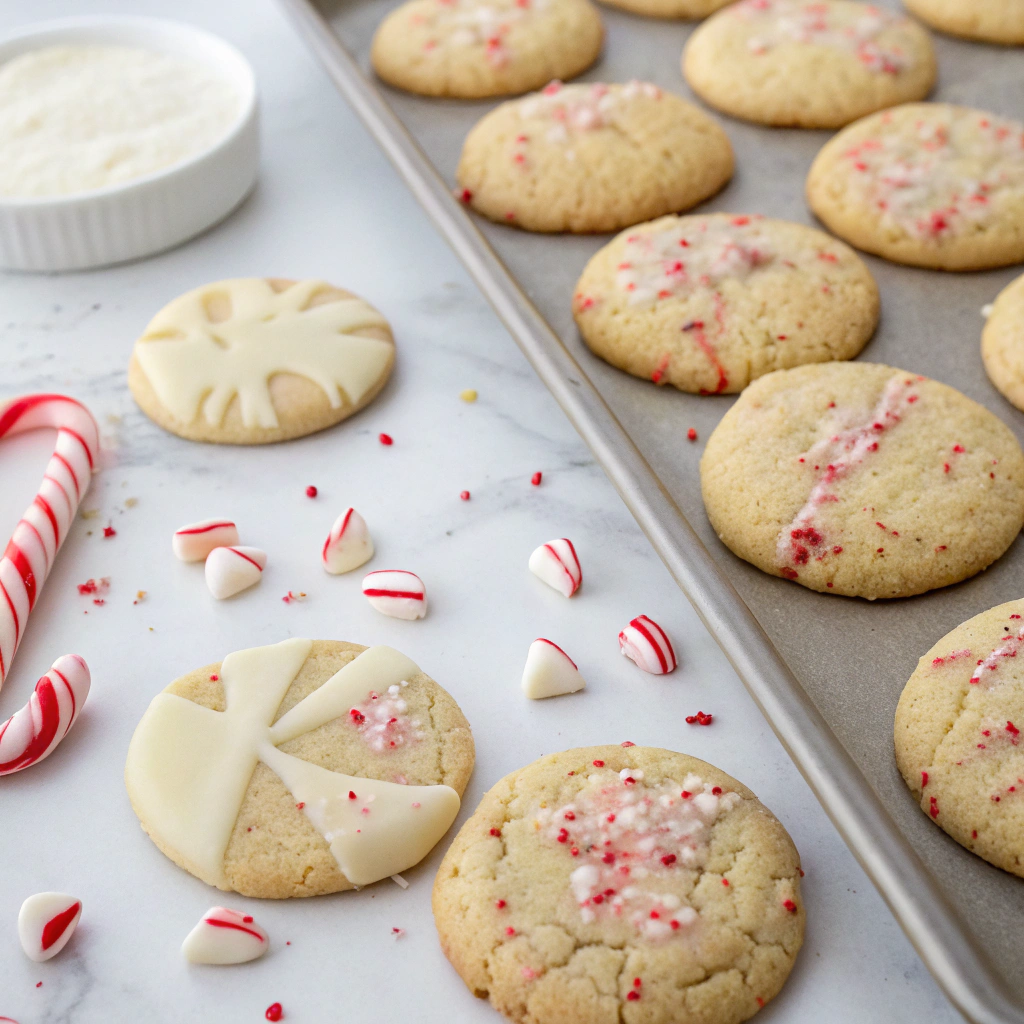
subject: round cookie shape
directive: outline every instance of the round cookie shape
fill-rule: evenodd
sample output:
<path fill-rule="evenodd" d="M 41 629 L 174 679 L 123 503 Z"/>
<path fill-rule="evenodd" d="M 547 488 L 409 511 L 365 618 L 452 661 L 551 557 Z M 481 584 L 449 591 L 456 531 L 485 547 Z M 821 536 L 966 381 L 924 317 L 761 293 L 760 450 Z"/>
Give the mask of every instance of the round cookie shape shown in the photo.
<path fill-rule="evenodd" d="M 982 334 L 981 353 L 986 372 L 994 385 L 1013 405 L 1024 412 L 1024 275 L 1016 279 L 1001 292 L 994 303 Z"/>
<path fill-rule="evenodd" d="M 218 281 L 193 290 L 172 301 L 155 316 L 134 346 L 127 379 L 134 398 L 149 418 L 168 431 L 190 440 L 232 444 L 261 444 L 293 439 L 332 426 L 368 405 L 385 385 L 394 363 L 394 342 L 386 319 L 363 299 L 322 281 L 246 278 Z"/>
<path fill-rule="evenodd" d="M 690 37 L 683 53 L 683 72 L 692 89 L 710 105 L 730 115 L 763 124 L 812 128 L 838 128 L 877 110 L 926 97 L 936 78 L 936 62 L 928 32 L 912 20 L 854 0 L 742 0 L 707 20 Z"/>
<path fill-rule="evenodd" d="M 601 0 L 608 5 L 619 8 L 633 13 L 656 18 L 693 20 L 706 17 L 735 0 Z"/>
<path fill-rule="evenodd" d="M 693 105 L 648 83 L 562 85 L 554 81 L 537 94 L 505 103 L 486 115 L 467 136 L 456 174 L 464 199 L 485 217 L 532 231 L 588 233 L 611 231 L 667 213 L 688 209 L 719 191 L 732 176 L 733 150 L 723 130 Z"/>
<path fill-rule="evenodd" d="M 475 760 L 470 727 L 453 699 L 407 657 L 388 647 L 366 648 L 350 643 L 293 639 L 236 653 L 179 678 L 154 698 L 132 737 L 125 769 L 126 788 L 140 823 L 160 850 L 178 865 L 217 888 L 263 899 L 322 895 L 369 884 L 412 867 L 425 857 L 454 821 Z"/>
<path fill-rule="evenodd" d="M 976 40 L 1005 45 L 1024 45 L 1024 7 L 1019 0 L 972 0 L 968 3 L 963 0 L 904 0 L 905 7 L 922 20 L 941 32 Z"/>
<path fill-rule="evenodd" d="M 737 393 L 764 373 L 805 363 L 849 359 L 857 355 L 872 335 L 879 316 L 878 288 L 862 260 L 847 246 L 817 230 L 793 223 L 754 216 L 712 214 L 680 217 L 668 216 L 624 231 L 591 258 L 576 287 L 573 305 L 575 319 L 586 344 L 602 359 L 636 376 L 700 394 Z"/>
<path fill-rule="evenodd" d="M 821 592 L 874 599 L 906 597 L 961 581 L 983 570 L 1006 551 L 1024 524 L 1024 454 L 1010 430 L 989 411 L 947 385 L 881 364 L 828 363 L 777 371 L 752 383 L 722 419 L 708 441 L 701 463 L 702 491 L 707 514 L 718 536 L 735 554 L 764 571 Z"/>
<path fill-rule="evenodd" d="M 815 159 L 805 186 L 810 207 L 829 229 L 858 248 L 899 263 L 953 271 L 986 269 L 1023 261 L 1024 252 L 1024 124 L 977 110 L 944 103 L 908 104 L 868 116 L 845 129 L 826 144 Z"/>
<path fill-rule="evenodd" d="M 554 78 L 569 79 L 581 73 L 598 58 L 604 37 L 600 16 L 590 0 L 409 0 L 386 17 L 379 27 L 372 43 L 371 58 L 376 73 L 391 85 L 421 95 L 466 98 L 481 98 L 521 93 L 539 88 Z"/>
<path fill-rule="evenodd" d="M 1024 878 L 1024 743 L 1020 742 L 1024 721 L 1024 600 L 1016 600 L 983 612 L 954 629 L 921 658 L 901 696 L 896 710 L 894 734 L 897 766 L 924 813 L 961 845 L 1001 869 Z"/>
<path fill-rule="evenodd" d="M 804 912 L 800 895 L 798 854 L 784 828 L 747 788 L 709 764 L 669 750 L 611 745 L 576 749 L 544 757 L 498 781 L 464 825 L 441 863 L 434 886 L 433 908 L 443 950 L 471 991 L 516 1023 L 555 1024 L 570 1021 L 642 1021 L 653 1024 L 747 1020 L 781 990 L 803 940 Z"/>

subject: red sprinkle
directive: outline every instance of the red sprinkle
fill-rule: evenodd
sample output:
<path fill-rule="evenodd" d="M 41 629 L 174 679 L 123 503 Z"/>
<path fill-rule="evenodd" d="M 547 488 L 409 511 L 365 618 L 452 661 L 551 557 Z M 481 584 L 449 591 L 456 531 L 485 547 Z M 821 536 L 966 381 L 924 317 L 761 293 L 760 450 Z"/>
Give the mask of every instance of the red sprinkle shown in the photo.
<path fill-rule="evenodd" d="M 531 480 L 531 484 L 534 486 L 539 486 L 542 481 L 542 472 L 538 471 L 532 475 Z"/>
<path fill-rule="evenodd" d="M 922 785 L 922 789 L 926 787 L 929 780 L 929 776 L 927 771 L 921 770 Z"/>
<path fill-rule="evenodd" d="M 385 433 L 379 433 L 379 441 L 382 445 L 389 446 L 393 445 L 393 438 L 389 435 Z"/>
<path fill-rule="evenodd" d="M 939 815 L 938 801 L 936 797 L 931 797 L 929 810 L 930 816 L 936 820 Z"/>
<path fill-rule="evenodd" d="M 464 501 L 469 501 L 471 496 L 469 490 L 463 490 L 460 494 L 460 499 Z"/>
<path fill-rule="evenodd" d="M 265 1018 L 269 1021 L 276 1022 L 281 1020 L 284 1015 L 282 1006 L 278 1001 L 269 1006 L 265 1012 Z"/>
<path fill-rule="evenodd" d="M 640 994 L 637 990 L 633 989 L 627 993 L 626 998 L 629 1001 L 638 1001 L 640 998 Z"/>
<path fill-rule="evenodd" d="M 687 724 L 695 724 L 703 726 L 708 726 L 713 723 L 713 714 L 706 714 L 702 711 L 698 711 L 695 715 L 687 716 L 685 720 Z"/>
<path fill-rule="evenodd" d="M 695 428 L 692 427 L 687 430 L 687 437 L 690 442 L 694 442 L 698 440 L 698 434 Z"/>
<path fill-rule="evenodd" d="M 316 498 L 318 494 L 318 490 L 315 485 L 310 485 L 306 487 L 305 493 L 308 498 Z"/>
<path fill-rule="evenodd" d="M 790 899 L 783 900 L 782 906 L 790 913 L 795 914 L 798 912 L 798 908 L 794 901 Z"/>
<path fill-rule="evenodd" d="M 107 525 L 103 530 L 103 534 L 104 538 L 108 538 L 116 536 L 116 531 L 111 525 Z"/>
<path fill-rule="evenodd" d="M 508 926 L 505 930 L 506 935 L 510 936 L 514 936 L 516 933 L 514 927 Z"/>
<path fill-rule="evenodd" d="M 507 906 L 507 902 L 503 899 L 498 899 L 495 904 L 497 909 L 503 909 Z"/>
<path fill-rule="evenodd" d="M 636 745 L 633 741 L 622 741 L 621 746 L 625 748 L 632 747 Z"/>
<path fill-rule="evenodd" d="M 723 877 L 722 881 L 722 885 L 726 887 L 728 887 L 730 884 L 729 880 Z"/>
<path fill-rule="evenodd" d="M 602 760 L 593 760 L 593 766 L 600 768 L 604 766 L 605 762 Z"/>
<path fill-rule="evenodd" d="M 500 837 L 502 833 L 501 834 L 501 829 L 493 827 L 489 830 L 489 834 L 494 837 Z"/>

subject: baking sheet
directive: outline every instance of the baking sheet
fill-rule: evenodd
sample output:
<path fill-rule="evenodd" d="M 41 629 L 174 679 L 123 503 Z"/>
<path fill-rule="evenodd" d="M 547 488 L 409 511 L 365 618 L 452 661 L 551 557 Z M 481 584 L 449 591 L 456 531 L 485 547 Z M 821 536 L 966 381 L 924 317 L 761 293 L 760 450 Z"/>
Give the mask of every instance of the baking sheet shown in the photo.
<path fill-rule="evenodd" d="M 874 603 L 818 594 L 765 575 L 731 555 L 710 529 L 700 498 L 698 464 L 702 444 L 688 444 L 684 433 L 693 425 L 704 441 L 734 399 L 685 395 L 628 377 L 592 356 L 579 339 L 571 317 L 570 300 L 578 273 L 608 237 L 534 236 L 475 218 L 478 227 L 613 411 L 724 574 L 752 610 L 813 703 L 852 758 L 982 948 L 976 963 L 942 934 L 930 946 L 914 913 L 926 914 L 927 889 L 917 878 L 875 879 L 941 983 L 973 1020 L 1024 1020 L 994 996 L 990 1007 L 972 1004 L 945 973 L 961 967 L 967 981 L 984 991 L 987 956 L 1018 1006 L 1024 1005 L 1024 972 L 1019 972 L 1020 923 L 1024 918 L 1024 884 L 969 854 L 928 821 L 903 785 L 892 756 L 892 719 L 898 696 L 918 657 L 948 630 L 982 610 L 1024 594 L 1024 543 L 1019 539 L 998 564 L 969 582 L 915 599 Z M 978 353 L 982 310 L 1021 268 L 956 276 L 901 267 L 865 256 L 882 292 L 882 323 L 860 359 L 891 364 L 947 382 L 995 411 L 1024 442 L 1024 416 L 1003 400 L 987 380 Z M 724 125 L 737 152 L 737 174 L 729 186 L 699 211 L 753 212 L 813 224 L 803 200 L 803 182 L 813 158 L 831 133 L 764 128 L 715 115 Z M 941 78 L 933 97 L 1019 117 L 1024 107 L 1024 51 L 987 46 L 936 36 Z M 639 77 L 690 97 L 679 69 L 679 55 L 693 25 L 648 20 L 602 7 L 608 35 L 603 59 L 581 80 L 612 81 Z M 378 90 L 450 185 L 464 135 L 496 102 L 444 101 L 408 96 L 377 82 Z M 395 3 L 390 0 L 320 0 L 320 11 L 363 70 L 369 72 L 368 51 L 374 28 Z M 733 661 L 742 655 L 719 637 Z M 390 152 L 402 170 L 402 153 Z M 890 838 L 879 831 L 879 847 Z"/>

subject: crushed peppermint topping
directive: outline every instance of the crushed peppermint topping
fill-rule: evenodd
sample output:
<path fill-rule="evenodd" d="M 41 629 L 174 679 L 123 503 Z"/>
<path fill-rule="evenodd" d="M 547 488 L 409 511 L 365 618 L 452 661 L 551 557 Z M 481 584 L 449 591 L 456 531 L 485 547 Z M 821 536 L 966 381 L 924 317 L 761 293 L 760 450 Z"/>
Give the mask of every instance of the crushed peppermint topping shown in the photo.
<path fill-rule="evenodd" d="M 1024 646 L 1024 626 L 1018 632 L 1008 637 L 1001 645 L 997 647 L 986 657 L 978 661 L 977 666 L 969 681 L 973 685 L 977 685 L 983 682 L 987 685 L 993 685 L 999 681 L 992 676 L 1006 660 L 1016 658 L 1018 653 Z"/>
<path fill-rule="evenodd" d="M 358 730 L 369 747 L 376 753 L 382 753 L 412 744 L 423 738 L 424 734 L 418 720 L 409 718 L 407 701 L 401 696 L 401 689 L 409 685 L 404 679 L 400 684 L 393 685 L 382 695 L 372 691 L 362 703 L 351 708 L 348 716 L 350 724 Z"/>
<path fill-rule="evenodd" d="M 428 35 L 422 50 L 433 55 L 452 50 L 481 49 L 487 62 L 495 69 L 502 69 L 508 65 L 515 55 L 514 48 L 509 46 L 509 35 L 516 26 L 547 10 L 552 0 L 437 0 L 427 7 L 418 6 L 409 23 L 415 28 L 427 31 Z"/>
<path fill-rule="evenodd" d="M 554 80 L 542 90 L 519 102 L 518 113 L 523 121 L 542 120 L 550 122 L 544 136 L 549 142 L 560 143 L 568 141 L 571 135 L 603 128 L 610 124 L 612 112 L 621 107 L 623 101 L 644 97 L 658 100 L 662 91 L 654 84 L 631 81 L 621 86 L 611 86 L 599 83 L 567 85 Z M 520 140 L 524 142 L 529 139 L 520 135 Z"/>

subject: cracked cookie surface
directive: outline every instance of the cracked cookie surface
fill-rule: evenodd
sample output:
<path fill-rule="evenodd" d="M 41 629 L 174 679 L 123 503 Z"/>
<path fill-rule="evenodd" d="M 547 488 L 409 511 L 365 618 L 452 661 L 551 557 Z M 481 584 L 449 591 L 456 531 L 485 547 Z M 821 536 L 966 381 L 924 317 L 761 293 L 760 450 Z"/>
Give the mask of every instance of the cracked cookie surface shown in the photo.
<path fill-rule="evenodd" d="M 670 750 L 609 744 L 550 755 L 505 777 L 488 792 L 458 835 L 439 868 L 432 903 L 443 950 L 470 989 L 513 1021 L 544 1024 L 585 1021 L 589 1024 L 721 1024 L 746 1020 L 778 993 L 790 971 L 802 941 L 804 921 L 798 854 L 783 827 L 748 789 L 709 764 Z"/>

